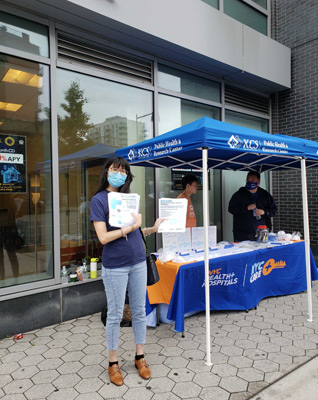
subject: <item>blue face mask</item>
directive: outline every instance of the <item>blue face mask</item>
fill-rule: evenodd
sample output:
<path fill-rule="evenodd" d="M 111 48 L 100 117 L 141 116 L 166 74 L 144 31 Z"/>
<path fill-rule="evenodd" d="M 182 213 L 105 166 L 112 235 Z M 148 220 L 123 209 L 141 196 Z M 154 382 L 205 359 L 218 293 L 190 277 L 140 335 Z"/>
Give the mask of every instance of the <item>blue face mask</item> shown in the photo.
<path fill-rule="evenodd" d="M 108 182 L 112 187 L 117 188 L 121 187 L 125 182 L 127 178 L 127 176 L 120 173 L 109 172 L 108 178 Z"/>
<path fill-rule="evenodd" d="M 258 183 L 256 182 L 246 182 L 246 186 L 247 190 L 253 190 L 257 188 L 258 187 Z"/>

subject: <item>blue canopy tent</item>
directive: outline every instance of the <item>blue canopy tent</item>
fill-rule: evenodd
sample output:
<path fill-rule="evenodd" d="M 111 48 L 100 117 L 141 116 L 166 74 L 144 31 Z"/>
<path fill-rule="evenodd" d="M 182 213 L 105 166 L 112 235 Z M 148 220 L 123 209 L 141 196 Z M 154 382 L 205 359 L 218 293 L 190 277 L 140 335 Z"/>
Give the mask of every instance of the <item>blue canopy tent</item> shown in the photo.
<path fill-rule="evenodd" d="M 77 167 L 81 165 L 81 163 L 86 162 L 91 159 L 102 158 L 106 159 L 115 156 L 115 148 L 101 143 L 97 143 L 97 144 L 64 156 L 59 157 L 59 171 L 63 170 L 72 169 Z M 50 159 L 45 161 L 37 163 L 37 170 L 49 173 L 51 172 L 52 164 L 52 160 Z"/>
<path fill-rule="evenodd" d="M 188 166 L 197 168 L 202 166 L 202 148 L 208 148 L 208 168 L 213 168 L 233 170 L 253 170 L 257 169 L 263 171 L 280 168 L 300 168 L 300 159 L 304 156 L 305 146 L 301 139 L 280 135 L 273 135 L 250 129 L 245 128 L 204 117 L 189 124 L 159 136 L 116 151 L 116 155 L 121 155 L 127 158 L 131 164 L 143 166 L 172 167 Z"/>
<path fill-rule="evenodd" d="M 318 166 L 318 146 L 313 142 L 283 135 L 273 135 L 255 130 L 242 127 L 204 117 L 198 120 L 159 136 L 116 151 L 116 155 L 126 158 L 131 165 L 159 167 L 171 167 L 178 168 L 182 167 L 201 168 L 203 172 L 203 218 L 205 238 L 204 243 L 206 318 L 206 334 L 207 364 L 211 366 L 210 349 L 210 311 L 208 230 L 209 220 L 208 197 L 208 169 L 222 169 L 236 171 L 246 171 L 255 170 L 259 172 L 287 169 L 302 169 L 302 181 L 304 220 L 304 233 L 306 249 L 306 265 L 309 321 L 312 321 L 311 279 L 310 270 L 310 255 L 307 192 L 306 179 L 306 166 Z"/>

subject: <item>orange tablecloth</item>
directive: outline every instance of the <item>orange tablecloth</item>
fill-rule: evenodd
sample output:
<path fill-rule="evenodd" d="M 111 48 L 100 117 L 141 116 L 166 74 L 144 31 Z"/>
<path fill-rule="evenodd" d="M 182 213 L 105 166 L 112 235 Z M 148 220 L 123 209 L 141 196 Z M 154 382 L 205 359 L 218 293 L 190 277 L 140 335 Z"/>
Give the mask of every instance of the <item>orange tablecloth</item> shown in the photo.
<path fill-rule="evenodd" d="M 165 303 L 169 305 L 174 285 L 175 278 L 181 265 L 188 264 L 186 263 L 175 263 L 171 261 L 163 264 L 157 259 L 156 263 L 158 271 L 160 278 L 159 282 L 151 286 L 147 287 L 149 302 L 150 304 L 154 304 Z"/>

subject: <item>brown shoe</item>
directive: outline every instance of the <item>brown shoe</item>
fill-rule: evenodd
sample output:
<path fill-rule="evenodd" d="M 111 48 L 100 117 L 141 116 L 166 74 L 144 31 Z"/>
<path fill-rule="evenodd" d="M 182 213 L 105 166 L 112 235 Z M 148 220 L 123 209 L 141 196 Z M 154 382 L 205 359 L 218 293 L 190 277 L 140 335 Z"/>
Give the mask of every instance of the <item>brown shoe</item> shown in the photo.
<path fill-rule="evenodd" d="M 123 378 L 119 367 L 118 364 L 115 364 L 110 367 L 108 367 L 109 377 L 110 377 L 110 381 L 116 385 L 119 386 L 123 385 Z"/>
<path fill-rule="evenodd" d="M 144 379 L 150 379 L 151 375 L 150 369 L 149 368 L 144 358 L 139 359 L 141 360 L 136 360 L 135 358 L 135 366 L 138 370 L 140 377 Z"/>

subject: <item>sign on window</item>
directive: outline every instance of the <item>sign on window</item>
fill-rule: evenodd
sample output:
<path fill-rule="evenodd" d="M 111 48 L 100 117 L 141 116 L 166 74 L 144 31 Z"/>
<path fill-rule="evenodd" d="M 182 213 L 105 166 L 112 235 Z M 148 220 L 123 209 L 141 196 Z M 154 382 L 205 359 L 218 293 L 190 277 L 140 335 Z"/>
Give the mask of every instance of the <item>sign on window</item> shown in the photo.
<path fill-rule="evenodd" d="M 0 193 L 26 192 L 26 136 L 7 135 L 1 134 L 0 137 Z"/>

